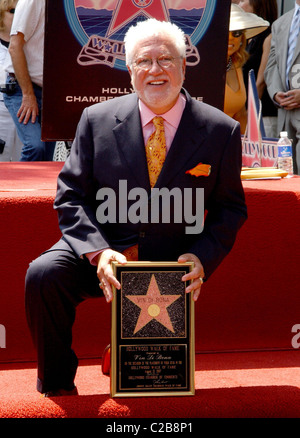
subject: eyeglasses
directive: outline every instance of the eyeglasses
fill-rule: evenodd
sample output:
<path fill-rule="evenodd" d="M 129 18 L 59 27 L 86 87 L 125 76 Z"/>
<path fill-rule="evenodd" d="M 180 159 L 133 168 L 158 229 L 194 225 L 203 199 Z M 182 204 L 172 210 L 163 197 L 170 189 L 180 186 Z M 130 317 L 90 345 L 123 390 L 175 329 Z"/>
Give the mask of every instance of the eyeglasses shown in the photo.
<path fill-rule="evenodd" d="M 237 30 L 235 31 L 231 31 L 231 35 L 235 38 L 237 38 L 243 35 L 243 30 Z"/>
<path fill-rule="evenodd" d="M 176 58 L 169 55 L 160 55 L 156 60 L 157 63 L 161 68 L 166 69 L 170 68 L 170 67 L 174 66 L 174 62 L 176 59 L 180 59 L 182 57 L 176 57 Z M 150 58 L 144 57 L 139 57 L 134 63 L 135 66 L 139 69 L 147 71 L 151 69 L 154 61 Z"/>

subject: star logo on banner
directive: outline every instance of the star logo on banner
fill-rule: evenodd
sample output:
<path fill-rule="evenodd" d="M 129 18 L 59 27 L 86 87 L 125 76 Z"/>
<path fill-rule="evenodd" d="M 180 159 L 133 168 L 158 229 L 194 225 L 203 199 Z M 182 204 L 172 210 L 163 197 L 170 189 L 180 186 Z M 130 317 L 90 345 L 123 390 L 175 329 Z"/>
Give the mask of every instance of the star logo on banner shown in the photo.
<path fill-rule="evenodd" d="M 107 36 L 110 36 L 118 30 L 123 27 L 134 19 L 139 16 L 143 16 L 147 18 L 155 18 L 161 21 L 169 21 L 169 17 L 168 10 L 165 5 L 165 1 L 163 0 L 118 0 L 110 25 L 107 32 Z"/>
<path fill-rule="evenodd" d="M 173 333 L 174 333 L 174 329 L 170 318 L 167 309 L 171 304 L 181 297 L 181 295 L 169 295 L 161 294 L 159 289 L 154 275 L 152 275 L 150 283 L 146 295 L 126 295 L 127 298 L 139 307 L 140 307 L 141 311 L 135 328 L 134 333 L 135 334 L 145 326 L 152 320 L 154 319 L 157 321 Z"/>

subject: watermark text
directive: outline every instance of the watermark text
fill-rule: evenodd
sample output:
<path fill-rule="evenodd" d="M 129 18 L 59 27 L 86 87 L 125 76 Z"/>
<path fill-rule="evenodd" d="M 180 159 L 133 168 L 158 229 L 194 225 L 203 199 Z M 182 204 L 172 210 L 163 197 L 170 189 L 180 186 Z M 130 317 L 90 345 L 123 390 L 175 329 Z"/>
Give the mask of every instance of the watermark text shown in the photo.
<path fill-rule="evenodd" d="M 128 191 L 126 180 L 120 180 L 119 185 L 118 194 L 112 188 L 106 187 L 99 189 L 96 195 L 96 200 L 101 202 L 96 211 L 96 217 L 98 222 L 102 224 L 109 223 L 127 223 L 128 221 L 133 224 L 141 223 L 145 224 L 150 223 L 155 224 L 159 223 L 168 224 L 172 223 L 186 224 L 185 229 L 186 234 L 198 234 L 202 232 L 204 221 L 204 188 L 186 188 L 182 189 L 175 187 L 170 190 L 165 187 L 152 189 L 150 197 L 146 190 L 140 187 L 136 187 Z"/>
<path fill-rule="evenodd" d="M 296 333 L 292 338 L 292 347 L 296 349 L 300 348 L 300 324 L 295 324 L 292 328 L 292 333 Z"/>
<path fill-rule="evenodd" d="M 0 324 L 0 348 L 6 348 L 6 330 L 4 325 Z"/>

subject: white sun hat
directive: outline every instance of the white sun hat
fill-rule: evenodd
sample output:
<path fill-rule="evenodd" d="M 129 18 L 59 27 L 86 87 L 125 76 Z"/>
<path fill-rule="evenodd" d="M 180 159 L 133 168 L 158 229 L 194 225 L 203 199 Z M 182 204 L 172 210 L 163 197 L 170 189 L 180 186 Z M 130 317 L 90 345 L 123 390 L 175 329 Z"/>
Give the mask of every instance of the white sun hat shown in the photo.
<path fill-rule="evenodd" d="M 244 11 L 239 5 L 231 3 L 231 8 L 229 28 L 229 31 L 245 30 L 246 39 L 250 39 L 267 29 L 270 25 L 270 23 L 262 18 L 253 13 L 249 13 Z"/>

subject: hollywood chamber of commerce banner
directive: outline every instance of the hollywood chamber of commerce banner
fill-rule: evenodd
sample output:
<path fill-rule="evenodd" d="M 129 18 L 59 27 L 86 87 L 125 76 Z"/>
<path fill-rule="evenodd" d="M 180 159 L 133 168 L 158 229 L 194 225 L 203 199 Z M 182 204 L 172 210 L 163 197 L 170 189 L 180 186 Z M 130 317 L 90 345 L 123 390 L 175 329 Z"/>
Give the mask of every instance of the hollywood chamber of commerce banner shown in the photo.
<path fill-rule="evenodd" d="M 231 0 L 54 0 L 46 0 L 46 18 L 42 128 L 42 136 L 44 140 L 73 140 L 77 124 L 84 108 L 90 105 L 132 92 L 130 78 L 125 65 L 124 36 L 128 28 L 137 21 L 152 18 L 174 22 L 183 30 L 186 36 L 187 52 L 187 71 L 184 86 L 194 98 L 201 100 L 223 110 L 225 82 L 225 68 L 227 60 L 227 46 L 229 17 Z"/>

